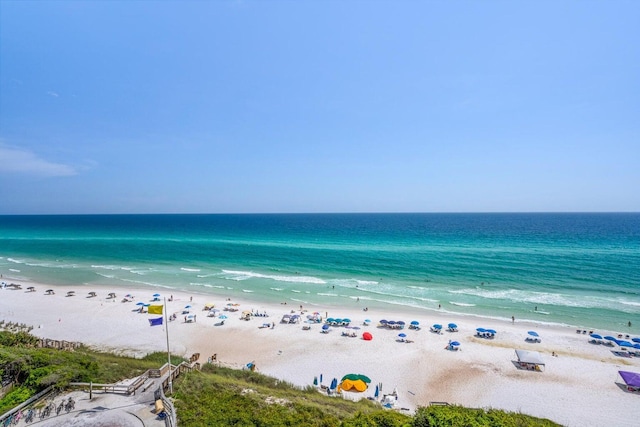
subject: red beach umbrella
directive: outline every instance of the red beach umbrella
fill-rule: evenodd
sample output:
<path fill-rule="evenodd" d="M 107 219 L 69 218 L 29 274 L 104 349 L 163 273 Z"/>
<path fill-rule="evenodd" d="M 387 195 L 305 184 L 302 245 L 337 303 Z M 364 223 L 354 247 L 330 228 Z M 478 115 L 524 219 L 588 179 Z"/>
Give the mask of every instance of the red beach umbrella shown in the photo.
<path fill-rule="evenodd" d="M 364 332 L 362 336 L 363 339 L 369 341 L 373 339 L 373 338 L 372 334 L 368 332 Z"/>

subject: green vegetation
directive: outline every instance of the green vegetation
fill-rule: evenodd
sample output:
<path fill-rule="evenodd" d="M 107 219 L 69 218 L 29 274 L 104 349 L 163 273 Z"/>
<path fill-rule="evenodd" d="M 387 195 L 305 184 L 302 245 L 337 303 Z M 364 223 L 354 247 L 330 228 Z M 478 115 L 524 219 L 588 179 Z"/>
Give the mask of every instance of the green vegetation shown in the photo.
<path fill-rule="evenodd" d="M 431 406 L 419 409 L 413 417 L 392 411 L 384 410 L 376 403 L 366 400 L 355 402 L 325 396 L 312 387 L 302 390 L 279 380 L 246 370 L 235 370 L 206 364 L 201 371 L 194 371 L 180 376 L 174 383 L 174 396 L 179 425 L 192 427 L 216 425 L 275 427 L 286 426 L 351 427 L 479 427 L 486 426 L 509 427 L 558 426 L 553 422 L 524 415 L 496 410 L 469 409 L 457 406 Z M 13 333 L 0 331 L 0 377 L 5 382 L 13 381 L 16 385 L 0 402 L 0 415 L 50 385 L 63 389 L 69 382 L 112 383 L 139 375 L 148 369 L 157 369 L 166 362 L 166 353 L 155 353 L 139 359 L 92 351 L 86 348 L 67 351 L 34 347 L 37 340 L 26 332 Z M 184 359 L 172 357 L 172 364 L 179 364 Z"/>
<path fill-rule="evenodd" d="M 0 330 L 0 378 L 4 383 L 13 382 L 17 385 L 0 400 L 0 414 L 8 410 L 49 386 L 53 386 L 62 389 L 70 382 L 114 383 L 123 379 L 136 377 L 148 369 L 156 369 L 166 362 L 166 353 L 155 353 L 139 359 L 92 351 L 87 348 L 81 348 L 71 352 L 45 348 L 35 348 L 36 338 L 24 332 L 13 333 Z M 183 358 L 172 358 L 172 363 L 181 363 Z"/>
<path fill-rule="evenodd" d="M 201 372 L 195 371 L 181 376 L 174 385 L 174 395 L 179 424 L 192 427 L 215 425 L 256 426 L 280 426 L 357 427 L 477 427 L 486 426 L 511 427 L 558 426 L 553 422 L 524 415 L 496 410 L 470 409 L 457 406 L 431 406 L 419 409 L 414 417 L 382 409 L 376 403 L 366 400 L 353 402 L 337 398 L 331 398 L 321 394 L 313 387 L 301 390 L 289 384 L 254 372 L 235 370 L 205 364 Z"/>

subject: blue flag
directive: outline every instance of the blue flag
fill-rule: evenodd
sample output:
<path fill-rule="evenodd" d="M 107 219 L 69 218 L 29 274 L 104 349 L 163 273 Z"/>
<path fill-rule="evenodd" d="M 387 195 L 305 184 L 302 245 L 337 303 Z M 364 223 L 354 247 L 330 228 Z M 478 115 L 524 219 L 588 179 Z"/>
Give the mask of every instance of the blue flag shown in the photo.
<path fill-rule="evenodd" d="M 148 319 L 151 326 L 155 326 L 164 324 L 163 323 L 163 319 L 162 317 L 158 317 L 160 318 Z"/>

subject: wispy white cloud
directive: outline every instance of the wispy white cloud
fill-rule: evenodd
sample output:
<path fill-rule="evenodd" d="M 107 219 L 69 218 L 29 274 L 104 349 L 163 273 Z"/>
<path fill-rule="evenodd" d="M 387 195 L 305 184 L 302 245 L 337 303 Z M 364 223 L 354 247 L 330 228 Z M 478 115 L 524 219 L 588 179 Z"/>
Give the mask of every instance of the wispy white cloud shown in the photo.
<path fill-rule="evenodd" d="M 47 93 L 49 96 L 56 97 L 56 98 L 60 96 L 57 92 L 51 91 L 47 91 Z"/>
<path fill-rule="evenodd" d="M 49 161 L 28 150 L 15 147 L 11 147 L 0 143 L 0 173 L 12 173 L 27 174 L 48 177 L 71 176 L 78 174 L 77 169 L 71 166 L 59 163 Z"/>

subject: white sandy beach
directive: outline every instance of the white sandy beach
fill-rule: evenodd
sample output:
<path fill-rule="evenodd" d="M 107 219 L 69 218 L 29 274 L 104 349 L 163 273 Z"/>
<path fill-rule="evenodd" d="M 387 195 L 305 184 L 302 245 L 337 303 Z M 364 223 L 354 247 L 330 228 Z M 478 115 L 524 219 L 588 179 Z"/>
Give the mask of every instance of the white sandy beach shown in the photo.
<path fill-rule="evenodd" d="M 312 325 L 310 330 L 302 330 L 302 324 L 280 324 L 281 315 L 300 311 L 297 305 L 271 305 L 234 300 L 240 310 L 234 313 L 220 312 L 228 316 L 223 326 L 213 326 L 221 320 L 207 316 L 204 305 L 211 302 L 221 309 L 228 303 L 225 297 L 157 290 L 165 297 L 173 296 L 173 301 L 167 303 L 168 313 L 178 312 L 177 320 L 168 323 L 171 353 L 188 357 L 194 353 L 201 353 L 200 363 L 215 353 L 220 363 L 239 368 L 252 361 L 260 372 L 303 386 L 311 385 L 315 376 L 323 375 L 323 384 L 328 385 L 332 378 L 351 373 L 365 374 L 372 379 L 372 386 L 363 394 L 344 393 L 347 397 L 373 396 L 375 384 L 383 383 L 383 393 L 390 393 L 396 386 L 399 394 L 398 407 L 412 409 L 437 401 L 473 407 L 498 408 L 548 418 L 567 426 L 597 426 L 624 425 L 640 417 L 640 393 L 629 393 L 618 385 L 623 383 L 617 370 L 640 372 L 640 358 L 619 357 L 612 352 L 615 348 L 588 343 L 588 335 L 576 334 L 576 328 L 552 327 L 516 322 L 501 322 L 443 313 L 362 311 L 357 309 L 327 312 L 330 317 L 351 318 L 353 326 L 360 326 L 357 338 L 340 336 L 343 328 L 334 328 L 327 334 L 320 333 L 321 324 Z M 150 327 L 148 319 L 159 316 L 136 313 L 136 302 L 150 302 L 155 291 L 148 289 L 114 289 L 95 287 L 60 287 L 10 280 L 23 286 L 20 290 L 0 289 L 0 320 L 23 323 L 34 326 L 33 334 L 45 338 L 83 342 L 95 348 L 136 355 L 166 350 L 165 326 Z M 547 368 L 542 372 L 519 370 L 514 364 L 516 348 L 541 352 Z M 398 332 L 377 327 L 379 319 L 412 321 L 419 320 L 421 331 L 403 330 L 414 343 L 396 342 Z M 458 324 L 459 332 L 431 333 L 428 327 L 436 322 L 446 326 L 450 321 Z M 497 330 L 496 339 L 488 340 L 473 336 L 478 326 Z M 254 317 L 248 321 L 239 320 L 242 310 L 268 312 L 270 318 Z M 197 316 L 196 323 L 185 323 L 182 309 L 188 304 L 192 305 L 191 313 Z M 535 329 L 541 335 L 542 343 L 526 343 L 527 330 Z M 444 350 L 450 339 L 461 342 L 460 352 Z M 327 310 L 322 307 L 302 307 L 310 312 L 317 311 L 324 315 Z M 371 342 L 360 338 L 365 330 L 374 335 Z M 127 292 L 136 297 L 133 302 L 121 302 Z M 275 322 L 275 328 L 258 328 L 265 322 Z M 604 335 L 626 333 L 622 331 L 595 331 Z M 116 299 L 106 299 L 109 292 L 117 293 Z M 46 296 L 45 289 L 54 289 L 55 294 Z M 362 326 L 365 319 L 373 320 L 370 326 Z M 89 291 L 96 291 L 97 297 L 88 298 Z M 35 292 L 26 292 L 27 286 L 35 286 Z M 76 296 L 65 296 L 69 290 L 76 291 Z"/>

